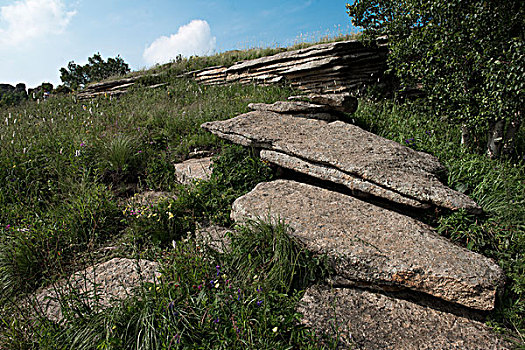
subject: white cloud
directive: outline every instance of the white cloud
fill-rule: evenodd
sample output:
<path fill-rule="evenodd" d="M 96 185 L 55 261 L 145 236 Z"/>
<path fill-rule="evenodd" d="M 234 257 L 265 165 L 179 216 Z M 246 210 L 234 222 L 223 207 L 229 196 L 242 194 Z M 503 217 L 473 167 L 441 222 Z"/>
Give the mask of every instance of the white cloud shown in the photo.
<path fill-rule="evenodd" d="M 20 45 L 35 39 L 63 33 L 72 18 L 76 13 L 75 11 L 67 11 L 62 0 L 25 0 L 18 1 L 11 5 L 7 5 L 0 8 L 0 44 L 10 46 Z"/>
<path fill-rule="evenodd" d="M 212 37 L 210 26 L 206 21 L 200 20 L 192 20 L 189 24 L 179 27 L 178 32 L 169 36 L 163 36 L 157 39 L 148 47 L 144 50 L 143 57 L 147 64 L 166 63 L 174 59 L 179 55 L 187 57 L 194 55 L 208 55 L 214 53 L 216 46 L 216 37 Z"/>

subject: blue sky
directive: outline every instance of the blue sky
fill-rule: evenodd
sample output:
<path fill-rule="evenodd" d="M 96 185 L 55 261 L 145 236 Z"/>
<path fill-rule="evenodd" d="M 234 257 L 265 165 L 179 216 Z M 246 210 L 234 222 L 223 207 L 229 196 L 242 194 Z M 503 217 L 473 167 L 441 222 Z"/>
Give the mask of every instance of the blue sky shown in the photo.
<path fill-rule="evenodd" d="M 45 82 L 60 83 L 58 70 L 72 60 L 80 64 L 86 63 L 88 57 L 99 51 L 105 59 L 120 54 L 135 70 L 168 61 L 179 53 L 186 55 L 196 54 L 200 55 L 259 46 L 283 46 L 293 43 L 303 37 L 318 38 L 326 34 L 355 32 L 345 11 L 346 0 L 268 0 L 262 1 L 230 0 L 171 0 L 104 0 L 0 0 L 0 83 L 25 83 L 30 88 Z"/>

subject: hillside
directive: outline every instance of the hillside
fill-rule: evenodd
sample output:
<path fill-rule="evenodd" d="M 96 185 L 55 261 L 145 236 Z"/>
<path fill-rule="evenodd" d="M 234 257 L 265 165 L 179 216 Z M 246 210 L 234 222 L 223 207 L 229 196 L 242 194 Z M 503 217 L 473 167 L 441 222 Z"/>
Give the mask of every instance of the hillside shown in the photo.
<path fill-rule="evenodd" d="M 251 198 L 272 197 L 256 184 L 273 181 L 291 193 L 308 193 L 307 186 L 319 186 L 331 202 L 345 202 L 347 197 L 370 198 L 358 192 L 328 184 L 313 173 L 300 175 L 268 155 L 271 150 L 308 162 L 308 167 L 332 166 L 349 174 L 351 167 L 335 156 L 331 159 L 307 153 L 295 146 L 280 145 L 284 136 L 271 133 L 280 129 L 287 117 L 278 117 L 280 124 L 273 128 L 263 128 L 265 120 L 241 129 L 220 129 L 225 121 L 249 112 L 253 105 L 287 101 L 292 95 L 308 101 L 298 84 L 290 84 L 290 78 L 269 85 L 242 81 L 214 85 L 197 83 L 195 70 L 206 71 L 207 67 L 234 66 L 234 60 L 253 59 L 280 52 L 241 52 L 183 60 L 125 77 L 137 80 L 121 94 L 101 93 L 97 97 L 81 99 L 76 95 L 54 95 L 45 101 L 27 101 L 16 107 L 0 108 L 0 298 L 1 298 L 0 349 L 336 348 L 338 345 L 372 348 L 366 338 L 385 337 L 404 326 L 393 322 L 376 333 L 356 334 L 354 339 L 342 323 L 348 321 L 337 307 L 338 313 L 325 315 L 324 328 L 332 322 L 341 332 L 323 328 L 322 322 L 310 315 L 319 303 L 313 301 L 325 298 L 330 305 L 356 302 L 356 314 L 388 325 L 392 319 L 406 317 L 397 311 L 413 308 L 414 314 L 428 318 L 424 327 L 449 321 L 451 324 L 466 324 L 468 332 L 479 332 L 481 341 L 522 344 L 525 332 L 525 136 L 522 130 L 517 139 L 517 154 L 499 161 L 461 148 L 459 126 L 446 124 L 431 112 L 423 99 L 405 102 L 373 98 L 361 93 L 357 110 L 311 112 L 338 116 L 336 122 L 358 127 L 397 143 L 403 150 L 394 153 L 422 154 L 416 168 L 428 161 L 428 177 L 464 197 L 470 197 L 480 208 L 447 206 L 435 198 L 422 199 L 402 188 L 389 188 L 386 201 L 372 192 L 378 213 L 392 209 L 396 214 L 410 212 L 408 225 L 425 225 L 430 240 L 437 232 L 461 255 L 502 270 L 505 285 L 495 285 L 480 299 L 441 295 L 422 281 L 415 293 L 374 286 L 382 283 L 396 272 L 377 272 L 376 280 L 352 286 L 341 280 L 332 285 L 334 294 L 323 291 L 345 268 L 334 265 L 327 250 L 297 239 L 305 225 L 300 217 L 283 211 L 275 221 L 262 208 L 258 219 L 245 221 L 238 206 Z M 183 161 L 213 156 L 212 172 L 199 180 L 182 181 L 180 172 L 190 167 Z M 213 134 L 240 135 L 252 141 L 234 145 Z M 301 142 L 306 148 L 331 137 L 307 137 Z M 357 179 L 369 181 L 365 187 L 382 184 L 380 176 Z M 292 179 L 305 182 L 301 191 L 284 183 Z M 476 344 L 472 336 L 455 339 L 455 344 Z M 393 314 L 373 311 L 378 304 Z M 435 328 L 435 334 L 446 334 L 446 328 Z M 402 283 L 392 277 L 388 287 Z M 343 276 L 351 281 L 356 275 L 349 272 Z M 93 293 L 93 284 L 104 287 Z M 397 181 L 389 174 L 388 185 Z M 391 198 L 400 198 L 392 208 Z M 409 319 L 415 326 L 421 319 Z M 197 170 L 206 170 L 198 161 Z"/>

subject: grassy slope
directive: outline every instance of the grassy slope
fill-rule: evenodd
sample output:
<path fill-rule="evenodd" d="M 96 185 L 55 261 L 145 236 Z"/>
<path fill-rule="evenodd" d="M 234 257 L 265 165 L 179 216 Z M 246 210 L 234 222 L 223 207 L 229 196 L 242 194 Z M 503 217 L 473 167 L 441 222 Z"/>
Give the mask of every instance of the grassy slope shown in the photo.
<path fill-rule="evenodd" d="M 207 257 L 190 241 L 172 247 L 171 242 L 194 230 L 196 221 L 212 221 L 229 225 L 228 204 L 258 182 L 271 178 L 271 170 L 240 147 L 227 147 L 215 137 L 200 130 L 199 125 L 205 121 L 229 118 L 245 112 L 249 102 L 271 102 L 285 98 L 293 92 L 286 88 L 249 86 L 205 87 L 172 77 L 184 70 L 225 63 L 231 58 L 218 56 L 214 59 L 183 61 L 161 68 L 171 74 L 164 77 L 170 85 L 156 90 L 137 88 L 119 99 L 101 99 L 76 103 L 71 96 L 58 96 L 39 104 L 30 102 L 17 108 L 0 110 L 0 285 L 5 304 L 2 314 L 5 341 L 13 348 L 119 348 L 140 344 L 144 348 L 158 348 L 202 342 L 203 347 L 229 348 L 258 347 L 265 348 L 308 347 L 312 335 L 297 325 L 293 306 L 299 295 L 292 290 L 315 278 L 306 272 L 323 265 L 302 253 L 295 252 L 293 243 L 284 242 L 288 256 L 301 255 L 292 272 L 274 263 L 276 251 L 265 248 L 259 257 L 252 256 L 254 236 L 262 243 L 281 238 L 284 229 L 258 225 L 240 236 L 231 255 Z M 523 332 L 524 301 L 525 197 L 524 164 L 515 160 L 493 161 L 481 156 L 461 151 L 458 146 L 458 131 L 433 118 L 423 106 L 363 102 L 356 116 L 357 123 L 383 136 L 436 155 L 449 169 L 449 185 L 472 196 L 488 212 L 486 217 L 476 218 L 463 214 L 438 214 L 432 219 L 440 232 L 466 246 L 496 259 L 509 275 L 508 285 L 491 320 L 493 325 Z M 142 298 L 130 300 L 101 314 L 88 310 L 78 311 L 83 318 L 73 318 L 59 326 L 44 320 L 29 327 L 22 315 L 10 318 L 13 296 L 30 291 L 63 273 L 78 268 L 80 258 L 116 240 L 124 244 L 116 254 L 134 257 L 140 255 L 162 262 L 166 268 L 163 283 L 157 288 L 144 288 Z M 189 191 L 174 185 L 173 163 L 184 159 L 194 149 L 223 151 L 212 180 Z M 122 198 L 148 188 L 176 193 L 178 197 L 153 208 L 145 208 L 141 215 L 125 213 L 117 204 Z M 241 277 L 235 273 L 248 258 L 257 262 Z M 286 283 L 267 285 L 266 280 L 275 281 L 275 274 Z M 523 132 L 519 139 L 523 151 Z"/>

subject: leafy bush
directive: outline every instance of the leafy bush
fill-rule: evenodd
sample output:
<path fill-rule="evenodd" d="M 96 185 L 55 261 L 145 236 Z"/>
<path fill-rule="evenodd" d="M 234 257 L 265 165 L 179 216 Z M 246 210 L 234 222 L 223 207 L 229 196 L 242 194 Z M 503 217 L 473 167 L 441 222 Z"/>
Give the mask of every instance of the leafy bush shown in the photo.
<path fill-rule="evenodd" d="M 364 37 L 371 39 L 384 35 L 388 37 L 390 53 L 388 59 L 390 68 L 401 80 L 405 87 L 415 87 L 421 85 L 433 106 L 433 113 L 447 116 L 449 121 L 464 125 L 465 143 L 470 139 L 468 131 L 489 124 L 487 150 L 491 156 L 498 156 L 502 148 L 509 153 L 513 152 L 516 132 L 523 120 L 523 97 L 525 82 L 525 58 L 524 29 L 525 7 L 522 1 L 489 2 L 482 0 L 465 2 L 458 0 L 435 0 L 423 2 L 414 0 L 400 2 L 392 1 L 359 0 L 346 6 L 354 24 L 364 28 Z"/>

